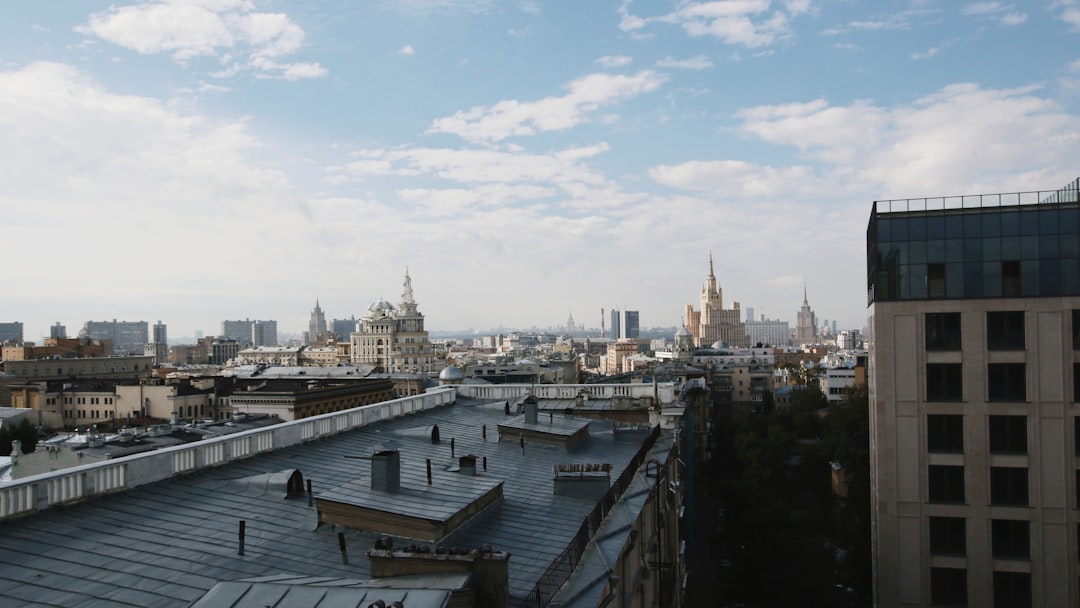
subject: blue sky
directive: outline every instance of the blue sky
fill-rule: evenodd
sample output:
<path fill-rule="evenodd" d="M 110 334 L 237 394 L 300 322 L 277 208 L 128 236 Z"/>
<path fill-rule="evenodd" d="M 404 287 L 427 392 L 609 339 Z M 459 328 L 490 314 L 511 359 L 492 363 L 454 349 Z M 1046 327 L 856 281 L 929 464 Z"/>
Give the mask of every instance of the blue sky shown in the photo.
<path fill-rule="evenodd" d="M 574 319 L 597 327 L 601 308 L 640 309 L 642 326 L 678 325 L 686 303 L 696 303 L 712 251 L 725 300 L 792 323 L 805 285 L 818 316 L 855 329 L 865 324 L 865 228 L 872 200 L 1057 189 L 1080 172 L 1080 0 L 1033 2 L 754 0 L 649 2 L 605 1 L 394 0 L 363 2 L 199 0 L 153 2 L 27 1 L 6 2 L 0 26 L 0 214 L 3 218 L 4 284 L 0 289 L 0 321 L 24 321 L 26 339 L 38 339 L 57 320 L 74 332 L 87 320 L 163 320 L 173 336 L 218 332 L 222 318 L 278 319 L 280 331 L 302 331 L 317 297 L 330 318 L 360 317 L 379 297 L 398 302 L 406 266 L 430 330 L 546 326 Z"/>

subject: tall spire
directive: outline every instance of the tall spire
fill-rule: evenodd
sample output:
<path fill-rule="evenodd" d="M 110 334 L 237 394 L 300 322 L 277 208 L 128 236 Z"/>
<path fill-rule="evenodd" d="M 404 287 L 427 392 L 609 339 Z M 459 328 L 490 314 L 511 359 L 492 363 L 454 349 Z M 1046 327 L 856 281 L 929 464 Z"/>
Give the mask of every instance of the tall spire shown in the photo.
<path fill-rule="evenodd" d="M 806 284 L 804 281 L 804 300 L 803 305 L 806 306 L 808 305 L 807 292 L 806 288 Z"/>
<path fill-rule="evenodd" d="M 711 251 L 710 250 L 709 257 L 709 277 L 713 279 L 715 278 L 714 272 L 713 259 Z"/>
<path fill-rule="evenodd" d="M 403 284 L 402 302 L 406 304 L 415 304 L 411 282 L 411 278 L 406 267 L 405 278 Z"/>

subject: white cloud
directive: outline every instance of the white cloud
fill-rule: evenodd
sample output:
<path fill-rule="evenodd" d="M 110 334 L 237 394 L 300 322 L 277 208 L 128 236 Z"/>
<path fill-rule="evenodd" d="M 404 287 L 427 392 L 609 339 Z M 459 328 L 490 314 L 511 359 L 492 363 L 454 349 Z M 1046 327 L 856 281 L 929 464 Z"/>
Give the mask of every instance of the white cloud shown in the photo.
<path fill-rule="evenodd" d="M 918 52 L 910 54 L 913 60 L 922 60 L 931 58 L 935 56 L 942 50 L 938 47 L 932 47 L 923 52 Z"/>
<path fill-rule="evenodd" d="M 1002 2 L 992 1 L 990 2 L 976 2 L 965 5 L 962 10 L 963 15 L 994 19 L 1001 25 L 1008 26 L 1012 26 L 1019 25 L 1027 21 L 1027 14 L 1016 10 L 1015 4 L 1006 4 Z"/>
<path fill-rule="evenodd" d="M 323 76 L 327 71 L 316 63 L 283 63 L 277 59 L 296 53 L 301 47 L 305 36 L 303 30 L 283 14 L 255 12 L 254 4 L 246 0 L 162 0 L 153 2 L 109 8 L 91 15 L 86 23 L 75 28 L 78 33 L 94 36 L 142 54 L 170 53 L 177 62 L 184 64 L 201 57 L 214 57 L 231 66 L 217 73 L 231 76 L 247 66 L 264 75 L 291 80 Z M 247 54 L 247 62 L 231 61 L 230 57 L 238 53 Z"/>
<path fill-rule="evenodd" d="M 397 51 L 397 54 L 405 56 L 410 56 L 415 55 L 415 49 L 410 45 L 406 45 Z"/>
<path fill-rule="evenodd" d="M 596 60 L 596 63 L 606 68 L 615 68 L 624 67 L 632 63 L 632 58 L 628 56 L 605 56 Z"/>
<path fill-rule="evenodd" d="M 1005 10 L 1005 5 L 1001 2 L 976 2 L 967 4 L 962 8 L 962 13 L 966 15 L 991 15 Z"/>
<path fill-rule="evenodd" d="M 384 9 L 413 14 L 421 15 L 455 13 L 469 13 L 482 14 L 491 11 L 496 5 L 495 0 L 381 0 L 380 4 Z M 521 5 L 522 10 L 526 11 L 527 2 Z"/>
<path fill-rule="evenodd" d="M 658 67 L 694 70 L 701 70 L 713 67 L 713 62 L 707 57 L 703 55 L 700 55 L 690 58 L 678 60 L 670 57 L 666 57 L 657 62 Z"/>
<path fill-rule="evenodd" d="M 791 37 L 790 19 L 809 13 L 811 2 L 808 0 L 790 0 L 783 3 L 783 7 L 774 9 L 771 0 L 707 0 L 681 2 L 673 12 L 658 16 L 644 18 L 630 13 L 630 2 L 625 2 L 620 7 L 620 29 L 629 32 L 638 32 L 652 23 L 678 24 L 688 34 L 695 37 L 708 36 L 718 38 L 727 44 L 753 48 L 768 46 Z"/>
<path fill-rule="evenodd" d="M 650 169 L 649 176 L 656 182 L 683 190 L 718 193 L 724 197 L 746 198 L 761 197 L 791 196 L 802 190 L 815 190 L 814 184 L 817 180 L 811 168 L 803 166 L 775 168 L 734 160 L 716 161 L 691 161 L 675 165 L 663 165 Z"/>
<path fill-rule="evenodd" d="M 566 85 L 569 93 L 560 97 L 549 97 L 533 102 L 520 102 L 516 100 L 503 100 L 492 106 L 482 106 L 458 112 L 452 116 L 435 119 L 428 133 L 446 133 L 455 134 L 471 142 L 497 142 L 513 136 L 525 136 L 548 131 L 563 131 L 588 121 L 591 113 L 602 107 L 655 90 L 665 81 L 665 77 L 647 69 L 629 76 L 598 73 L 582 77 Z"/>

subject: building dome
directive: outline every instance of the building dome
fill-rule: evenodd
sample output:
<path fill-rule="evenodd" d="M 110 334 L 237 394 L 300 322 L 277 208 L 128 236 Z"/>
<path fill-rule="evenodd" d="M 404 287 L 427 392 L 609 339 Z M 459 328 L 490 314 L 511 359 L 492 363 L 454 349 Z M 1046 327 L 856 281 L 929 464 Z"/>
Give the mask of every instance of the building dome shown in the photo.
<path fill-rule="evenodd" d="M 686 327 L 685 325 L 682 325 L 675 335 L 676 338 L 685 337 L 692 337 L 692 335 Z"/>
<path fill-rule="evenodd" d="M 459 367 L 452 365 L 446 367 L 440 371 L 438 379 L 439 378 L 440 383 L 455 383 L 460 384 L 464 379 L 464 373 Z"/>
<path fill-rule="evenodd" d="M 377 316 L 382 316 L 391 314 L 395 311 L 395 307 L 389 302 L 383 299 L 381 299 L 369 305 L 368 310 L 370 314 Z"/>

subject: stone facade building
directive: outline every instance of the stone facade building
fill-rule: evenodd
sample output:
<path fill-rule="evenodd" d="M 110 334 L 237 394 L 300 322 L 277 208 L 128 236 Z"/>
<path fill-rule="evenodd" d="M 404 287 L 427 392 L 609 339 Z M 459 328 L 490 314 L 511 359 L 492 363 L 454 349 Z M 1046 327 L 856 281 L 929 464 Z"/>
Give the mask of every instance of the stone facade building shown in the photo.
<path fill-rule="evenodd" d="M 363 318 L 360 331 L 350 334 L 350 356 L 353 363 L 374 365 L 377 373 L 420 373 L 432 371 L 432 347 L 428 338 L 428 333 L 424 328 L 424 317 L 418 311 L 412 288 L 411 277 L 406 270 L 401 301 L 397 307 L 384 300 L 380 300 L 369 306 L 367 315 Z"/>

